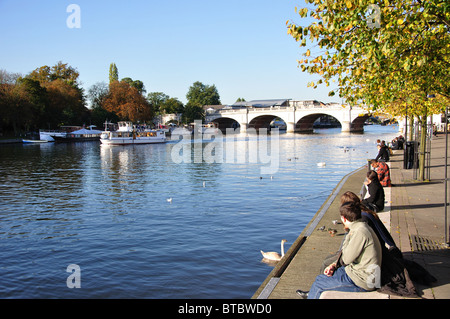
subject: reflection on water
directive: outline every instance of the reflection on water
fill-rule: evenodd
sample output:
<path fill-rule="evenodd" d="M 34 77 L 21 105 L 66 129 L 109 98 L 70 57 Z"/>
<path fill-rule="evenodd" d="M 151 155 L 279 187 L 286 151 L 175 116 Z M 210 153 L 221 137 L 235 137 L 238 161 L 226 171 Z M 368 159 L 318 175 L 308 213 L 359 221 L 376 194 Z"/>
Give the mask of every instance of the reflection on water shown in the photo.
<path fill-rule="evenodd" d="M 278 168 L 275 174 L 261 174 L 261 167 L 268 164 L 249 162 L 250 154 L 255 137 L 235 137 L 232 142 L 223 140 L 223 162 L 196 162 L 193 157 L 196 144 L 189 145 L 193 161 L 175 163 L 171 152 L 178 144 L 172 141 L 167 144 L 105 147 L 96 142 L 28 145 L 0 145 L 0 298 L 250 298 L 274 266 L 262 263 L 260 250 L 277 251 L 281 238 L 287 238 L 286 251 L 343 176 L 366 163 L 366 159 L 376 155 L 375 140 L 384 136 L 387 141 L 399 134 L 391 127 L 370 127 L 364 135 L 341 133 L 337 130 L 326 130 L 310 135 L 290 134 L 280 135 Z M 81 289 L 70 289 L 66 287 L 67 267 L 70 263 L 81 266 Z M 221 151 L 204 142 L 196 145 L 217 159 Z M 226 154 L 232 150 L 235 157 L 233 161 Z M 317 162 L 325 162 L 326 166 L 318 167 Z"/>

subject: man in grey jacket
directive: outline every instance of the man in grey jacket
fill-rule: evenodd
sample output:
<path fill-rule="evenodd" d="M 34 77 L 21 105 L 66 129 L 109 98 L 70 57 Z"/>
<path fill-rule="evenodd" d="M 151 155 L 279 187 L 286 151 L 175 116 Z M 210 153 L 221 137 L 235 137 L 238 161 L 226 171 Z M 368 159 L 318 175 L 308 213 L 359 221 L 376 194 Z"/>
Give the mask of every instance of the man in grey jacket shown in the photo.
<path fill-rule="evenodd" d="M 366 223 L 361 220 L 361 213 L 360 206 L 354 203 L 344 203 L 340 209 L 341 219 L 345 227 L 350 230 L 345 239 L 343 244 L 340 259 L 340 263 L 345 266 L 337 267 L 337 262 L 333 263 L 325 269 L 323 274 L 317 276 L 309 292 L 298 290 L 297 293 L 304 298 L 313 299 L 319 299 L 322 292 L 329 290 L 339 291 L 358 292 L 370 291 L 380 287 L 381 263 L 382 254 L 381 245 L 376 235 L 370 227 Z"/>

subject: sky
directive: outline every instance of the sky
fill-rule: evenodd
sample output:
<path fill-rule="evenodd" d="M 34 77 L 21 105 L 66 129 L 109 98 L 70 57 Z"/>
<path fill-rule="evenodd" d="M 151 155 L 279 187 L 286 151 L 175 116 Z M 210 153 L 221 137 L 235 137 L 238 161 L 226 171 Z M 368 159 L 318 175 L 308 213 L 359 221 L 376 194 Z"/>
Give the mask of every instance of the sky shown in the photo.
<path fill-rule="evenodd" d="M 111 1 L 97 0 L 31 0 L 0 0 L 0 69 L 25 75 L 37 68 L 45 65 L 52 66 L 61 61 L 77 69 L 80 74 L 79 80 L 86 93 L 93 84 L 100 82 L 109 83 L 109 65 L 115 63 L 119 72 L 119 79 L 127 77 L 144 82 L 146 92 L 162 92 L 185 103 L 188 89 L 194 82 L 199 81 L 206 85 L 216 85 L 223 104 L 232 104 L 239 98 L 250 100 L 269 99 L 318 100 L 324 102 L 342 102 L 339 97 L 327 97 L 331 87 L 320 86 L 316 89 L 307 87 L 307 83 L 318 79 L 298 69 L 297 60 L 302 58 L 302 50 L 292 37 L 287 34 L 286 20 L 301 22 L 294 8 L 305 5 L 304 0 L 146 0 Z M 79 20 L 73 20 L 77 11 L 67 10 L 72 3 L 79 7 Z M 79 21 L 79 27 L 70 27 L 73 23 Z"/>

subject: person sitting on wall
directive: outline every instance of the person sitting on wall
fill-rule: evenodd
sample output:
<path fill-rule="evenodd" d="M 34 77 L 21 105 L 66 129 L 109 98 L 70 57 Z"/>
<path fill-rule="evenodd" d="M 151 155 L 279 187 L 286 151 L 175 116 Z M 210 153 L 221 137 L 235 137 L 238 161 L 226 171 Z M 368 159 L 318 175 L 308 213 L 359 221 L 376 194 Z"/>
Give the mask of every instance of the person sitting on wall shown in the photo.
<path fill-rule="evenodd" d="M 398 142 L 398 137 L 395 137 L 391 142 L 391 147 L 393 150 L 397 150 L 399 149 Z"/>
<path fill-rule="evenodd" d="M 367 172 L 367 176 L 364 182 L 362 193 L 362 198 L 361 203 L 369 209 L 375 212 L 379 212 L 383 210 L 384 206 L 385 196 L 383 188 L 378 179 L 378 175 L 375 171 Z"/>
<path fill-rule="evenodd" d="M 377 174 L 378 175 L 378 179 L 380 183 L 383 187 L 391 187 L 391 183 L 389 166 L 388 166 L 386 162 L 378 161 L 374 159 L 373 158 L 370 162 L 371 166 Z"/>
<path fill-rule="evenodd" d="M 390 157 L 389 156 L 389 150 L 387 146 L 385 145 L 385 141 L 381 141 L 381 144 L 378 146 L 379 150 L 377 157 L 375 158 L 377 161 L 381 161 L 388 162 Z"/>
<path fill-rule="evenodd" d="M 398 148 L 399 150 L 403 149 L 404 144 L 405 140 L 405 139 L 401 134 L 398 138 Z"/>

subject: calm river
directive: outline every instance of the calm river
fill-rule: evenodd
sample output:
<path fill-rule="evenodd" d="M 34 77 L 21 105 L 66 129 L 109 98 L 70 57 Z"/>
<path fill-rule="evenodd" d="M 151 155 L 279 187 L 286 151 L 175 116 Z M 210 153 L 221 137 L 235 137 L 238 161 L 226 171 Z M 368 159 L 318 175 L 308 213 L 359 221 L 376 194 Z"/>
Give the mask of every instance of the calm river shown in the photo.
<path fill-rule="evenodd" d="M 196 161 L 179 163 L 173 160 L 172 149 L 181 144 L 173 142 L 160 145 L 106 147 L 97 142 L 31 145 L 0 145 L 0 298 L 250 298 L 273 268 L 261 261 L 260 250 L 279 251 L 281 238 L 287 239 L 286 251 L 292 244 L 344 175 L 366 164 L 366 159 L 377 155 L 375 140 L 379 138 L 389 141 L 399 135 L 397 126 L 366 126 L 364 134 L 341 133 L 340 129 L 316 130 L 314 134 L 280 134 L 278 168 L 270 174 L 261 174 L 261 163 L 245 161 L 210 163 Z M 253 138 L 240 136 L 223 144 L 225 149 L 231 142 L 237 153 L 245 151 Z M 73 271 L 68 265 L 79 266 L 79 271 Z M 318 167 L 317 162 L 325 162 L 326 166 Z M 76 284 L 81 288 L 67 288 Z"/>

